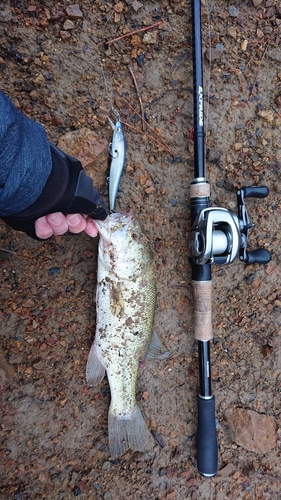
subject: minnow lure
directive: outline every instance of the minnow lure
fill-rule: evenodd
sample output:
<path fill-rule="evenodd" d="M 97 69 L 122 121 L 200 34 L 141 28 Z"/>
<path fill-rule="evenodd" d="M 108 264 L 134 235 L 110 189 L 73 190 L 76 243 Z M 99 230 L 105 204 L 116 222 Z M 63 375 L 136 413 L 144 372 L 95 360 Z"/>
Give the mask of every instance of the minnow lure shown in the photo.
<path fill-rule="evenodd" d="M 119 115 L 116 115 L 117 119 L 115 125 L 109 117 L 108 118 L 109 122 L 114 131 L 113 136 L 112 142 L 110 147 L 111 163 L 110 167 L 109 184 L 109 198 L 110 212 L 114 211 L 115 202 L 122 174 L 124 167 L 126 150 L 126 146 L 123 128 L 121 123 L 119 119 Z"/>

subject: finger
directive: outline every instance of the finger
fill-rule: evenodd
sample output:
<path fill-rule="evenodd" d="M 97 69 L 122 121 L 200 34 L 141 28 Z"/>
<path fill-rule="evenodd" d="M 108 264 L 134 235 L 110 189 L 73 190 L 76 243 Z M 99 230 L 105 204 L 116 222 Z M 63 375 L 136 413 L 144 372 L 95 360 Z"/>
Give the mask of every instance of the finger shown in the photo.
<path fill-rule="evenodd" d="M 98 234 L 98 230 L 95 224 L 94 223 L 93 219 L 91 217 L 87 217 L 86 222 L 86 226 L 84 230 L 87 235 L 91 237 L 96 237 Z"/>
<path fill-rule="evenodd" d="M 53 231 L 48 222 L 46 216 L 40 218 L 35 221 L 35 231 L 38 238 L 42 239 L 46 239 L 52 236 L 53 235 Z"/>
<path fill-rule="evenodd" d="M 62 213 L 58 212 L 45 216 L 48 223 L 52 229 L 54 235 L 61 235 L 68 231 L 68 222 L 66 218 Z"/>
<path fill-rule="evenodd" d="M 66 215 L 66 217 L 68 224 L 69 231 L 76 234 L 81 232 L 85 229 L 86 225 L 86 219 L 80 214 L 68 214 L 70 215 Z"/>

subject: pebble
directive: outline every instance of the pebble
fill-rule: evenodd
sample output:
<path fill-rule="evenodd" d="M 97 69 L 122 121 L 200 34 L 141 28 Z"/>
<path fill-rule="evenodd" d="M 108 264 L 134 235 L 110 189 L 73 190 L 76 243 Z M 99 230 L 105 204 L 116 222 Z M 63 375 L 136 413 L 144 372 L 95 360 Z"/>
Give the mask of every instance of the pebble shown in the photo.
<path fill-rule="evenodd" d="M 225 467 L 218 471 L 218 476 L 222 476 L 227 477 L 231 476 L 236 470 L 237 469 L 235 465 L 231 463 L 230 463 L 225 466 Z"/>
<path fill-rule="evenodd" d="M 53 276 L 55 276 L 59 274 L 60 272 L 60 267 L 53 267 L 49 269 L 48 274 L 48 275 Z"/>
<path fill-rule="evenodd" d="M 272 122 L 274 118 L 274 115 L 272 111 L 270 110 L 259 110 L 256 114 L 267 122 Z"/>
<path fill-rule="evenodd" d="M 220 155 L 219 151 L 214 148 L 213 148 L 209 151 L 208 156 L 208 161 L 211 163 L 217 163 L 220 157 Z"/>
<path fill-rule="evenodd" d="M 72 30 L 75 26 L 74 22 L 69 19 L 67 19 L 64 24 L 63 26 L 63 30 L 68 31 L 68 30 Z"/>
<path fill-rule="evenodd" d="M 275 447 L 277 438 L 276 427 L 276 423 L 274 418 L 251 410 L 246 410 L 239 408 L 229 408 L 225 413 L 226 419 L 233 433 L 234 442 L 238 445 L 241 446 L 249 451 L 265 454 Z"/>
<path fill-rule="evenodd" d="M 268 50 L 267 55 L 269 58 L 277 62 L 281 62 L 281 54 L 280 47 L 276 48 L 273 48 Z"/>
<path fill-rule="evenodd" d="M 252 0 L 252 2 L 255 8 L 256 7 L 258 7 L 261 3 L 262 5 L 263 0 Z"/>
<path fill-rule="evenodd" d="M 238 11 L 236 7 L 234 5 L 230 5 L 228 9 L 228 14 L 229 12 L 230 17 L 233 17 L 234 18 L 238 16 Z"/>
<path fill-rule="evenodd" d="M 233 38 L 236 38 L 237 34 L 236 28 L 234 26 L 230 26 L 227 31 L 227 34 Z"/>
<path fill-rule="evenodd" d="M 221 44 L 217 44 L 216 46 L 209 51 L 208 49 L 206 52 L 206 56 L 209 61 L 212 61 L 220 58 L 224 50 L 224 46 Z"/>
<path fill-rule="evenodd" d="M 102 466 L 102 470 L 106 470 L 109 469 L 111 464 L 110 465 L 110 461 L 106 461 L 104 462 L 103 462 Z"/>
<path fill-rule="evenodd" d="M 70 6 L 66 8 L 66 13 L 69 19 L 73 20 L 82 19 L 83 19 L 83 15 L 78 4 L 73 4 L 75 5 L 70 5 Z"/>
<path fill-rule="evenodd" d="M 170 199 L 169 201 L 173 207 L 177 206 L 178 202 L 178 201 L 174 199 Z"/>

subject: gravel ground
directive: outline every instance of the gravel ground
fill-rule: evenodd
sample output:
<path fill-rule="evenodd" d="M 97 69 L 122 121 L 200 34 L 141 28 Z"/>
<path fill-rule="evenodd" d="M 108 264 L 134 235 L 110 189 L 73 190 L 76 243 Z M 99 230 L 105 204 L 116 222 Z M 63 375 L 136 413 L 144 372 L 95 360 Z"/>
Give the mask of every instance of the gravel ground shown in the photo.
<path fill-rule="evenodd" d="M 85 379 L 86 360 L 95 330 L 95 293 L 97 242 L 84 235 L 65 235 L 58 241 L 36 242 L 0 223 L 1 250 L 0 453 L 0 499 L 128 499 L 279 499 L 281 483 L 280 395 L 281 385 L 281 265 L 280 238 L 281 96 L 280 5 L 277 0 L 225 1 L 203 2 L 202 18 L 206 104 L 207 154 L 207 176 L 210 183 L 212 204 L 236 210 L 236 191 L 239 186 L 267 184 L 271 192 L 265 200 L 249 200 L 247 205 L 253 227 L 250 246 L 269 248 L 273 258 L 266 266 L 246 266 L 238 261 L 226 268 L 213 268 L 213 314 L 214 340 L 211 346 L 213 387 L 218 422 L 219 474 L 210 481 L 199 476 L 196 467 L 196 396 L 198 389 L 198 349 L 193 337 L 190 274 L 186 241 L 190 229 L 189 187 L 193 177 L 191 24 L 190 1 L 173 0 L 160 2 L 82 0 L 75 6 L 70 2 L 11 1 L 0 5 L 0 87 L 27 116 L 42 123 L 51 141 L 78 155 L 97 186 L 107 200 L 108 145 L 113 135 L 106 116 L 114 118 L 113 109 L 118 109 L 125 126 L 127 146 L 126 165 L 116 209 L 132 208 L 144 225 L 151 242 L 157 269 L 158 290 L 155 329 L 170 352 L 168 361 L 145 363 L 138 377 L 137 400 L 156 441 L 149 454 L 129 453 L 114 461 L 108 453 L 107 418 L 110 395 L 106 379 L 99 388 L 88 388 Z M 140 97 L 147 124 L 142 127 Z"/>

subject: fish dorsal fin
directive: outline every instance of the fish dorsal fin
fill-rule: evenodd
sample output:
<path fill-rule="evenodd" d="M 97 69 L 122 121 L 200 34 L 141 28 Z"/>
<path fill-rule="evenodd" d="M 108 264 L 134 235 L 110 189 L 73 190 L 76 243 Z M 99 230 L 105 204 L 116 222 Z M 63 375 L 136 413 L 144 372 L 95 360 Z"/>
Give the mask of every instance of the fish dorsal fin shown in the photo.
<path fill-rule="evenodd" d="M 163 344 L 156 332 L 153 332 L 152 338 L 149 346 L 146 353 L 145 358 L 145 359 L 164 360 L 168 358 L 169 357 L 169 353 Z"/>

